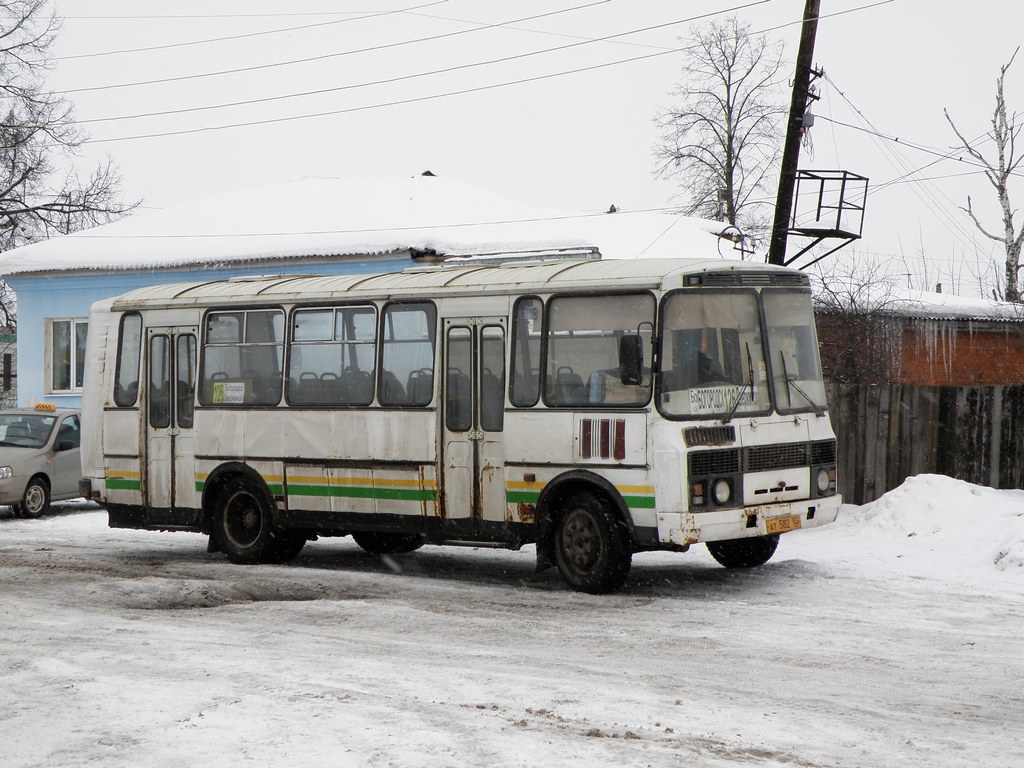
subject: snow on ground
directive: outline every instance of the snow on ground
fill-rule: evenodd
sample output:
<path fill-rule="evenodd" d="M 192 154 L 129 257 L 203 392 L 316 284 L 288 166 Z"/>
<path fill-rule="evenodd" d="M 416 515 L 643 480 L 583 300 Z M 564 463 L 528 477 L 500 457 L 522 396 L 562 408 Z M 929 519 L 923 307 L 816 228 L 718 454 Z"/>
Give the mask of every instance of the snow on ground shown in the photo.
<path fill-rule="evenodd" d="M 287 566 L 239 567 L 206 552 L 203 536 L 110 530 L 101 511 L 81 503 L 64 503 L 43 520 L 21 520 L 0 509 L 0 766 L 13 766 L 360 766 L 691 766 L 995 767 L 1024 765 L 1024 492 L 984 489 L 939 476 L 920 476 L 872 504 L 846 508 L 839 522 L 829 528 L 786 535 L 772 563 L 747 572 L 719 568 L 701 546 L 684 555 L 663 553 L 636 555 L 630 579 L 621 593 L 598 597 L 569 592 L 553 571 L 534 574 L 532 547 L 519 552 L 433 547 L 387 561 L 364 554 L 348 539 L 320 540 Z"/>

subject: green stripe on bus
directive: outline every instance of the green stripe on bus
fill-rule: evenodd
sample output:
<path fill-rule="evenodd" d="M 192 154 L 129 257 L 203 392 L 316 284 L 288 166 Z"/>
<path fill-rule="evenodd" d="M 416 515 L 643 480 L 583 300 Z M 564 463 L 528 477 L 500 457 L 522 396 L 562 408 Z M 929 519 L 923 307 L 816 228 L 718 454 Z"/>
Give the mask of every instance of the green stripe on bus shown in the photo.
<path fill-rule="evenodd" d="M 137 491 L 141 490 L 141 481 L 137 479 L 117 478 L 106 478 L 106 488 L 109 490 L 132 490 Z"/>
<path fill-rule="evenodd" d="M 435 501 L 437 494 L 433 489 L 421 489 L 377 488 L 365 486 L 336 486 L 289 484 L 288 489 L 289 496 L 333 497 L 417 501 Z"/>
<path fill-rule="evenodd" d="M 654 496 L 624 496 L 623 499 L 629 508 L 650 509 L 654 509 L 656 505 Z"/>
<path fill-rule="evenodd" d="M 518 504 L 522 503 L 529 504 L 535 504 L 539 501 L 540 491 L 520 491 L 506 490 L 506 502 L 512 504 Z"/>
<path fill-rule="evenodd" d="M 536 504 L 539 500 L 540 492 L 530 491 L 506 490 L 506 502 L 510 504 Z M 623 499 L 628 508 L 645 509 L 654 509 L 656 506 L 654 496 L 624 496 Z"/>

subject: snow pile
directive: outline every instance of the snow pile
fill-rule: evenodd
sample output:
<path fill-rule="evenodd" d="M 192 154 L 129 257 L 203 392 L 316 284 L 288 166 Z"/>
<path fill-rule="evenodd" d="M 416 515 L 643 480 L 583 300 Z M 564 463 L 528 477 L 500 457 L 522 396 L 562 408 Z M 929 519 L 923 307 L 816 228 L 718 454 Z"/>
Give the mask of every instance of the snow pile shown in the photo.
<path fill-rule="evenodd" d="M 876 501 L 859 507 L 846 506 L 836 526 L 848 533 L 856 532 L 861 545 L 870 548 L 881 561 L 895 557 L 947 575 L 954 575 L 965 570 L 1010 571 L 1024 574 L 1024 490 L 998 490 L 974 485 L 942 475 L 925 474 L 912 477 Z"/>

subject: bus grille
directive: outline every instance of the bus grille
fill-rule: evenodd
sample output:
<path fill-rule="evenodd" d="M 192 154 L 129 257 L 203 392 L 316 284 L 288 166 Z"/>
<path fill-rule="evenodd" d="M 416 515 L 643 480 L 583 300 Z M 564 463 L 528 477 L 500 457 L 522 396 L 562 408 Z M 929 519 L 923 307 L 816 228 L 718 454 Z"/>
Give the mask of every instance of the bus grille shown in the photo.
<path fill-rule="evenodd" d="M 750 287 L 771 286 L 795 286 L 802 287 L 809 286 L 810 282 L 806 275 L 780 272 L 731 271 L 729 272 L 710 272 L 700 275 L 700 284 L 707 286 L 721 287 L 744 286 Z"/>
<path fill-rule="evenodd" d="M 746 455 L 744 463 L 744 470 L 754 472 L 803 466 L 808 465 L 808 444 L 780 444 L 750 447 L 745 449 Z"/>
<path fill-rule="evenodd" d="M 684 441 L 688 447 L 712 445 L 722 445 L 735 442 L 735 428 L 731 426 L 718 426 L 716 427 L 695 427 L 687 428 L 684 432 Z"/>
<path fill-rule="evenodd" d="M 695 477 L 766 471 L 806 466 L 834 464 L 836 460 L 836 440 L 829 439 L 807 443 L 789 443 L 709 451 L 693 451 L 688 456 L 688 467 L 690 476 Z"/>

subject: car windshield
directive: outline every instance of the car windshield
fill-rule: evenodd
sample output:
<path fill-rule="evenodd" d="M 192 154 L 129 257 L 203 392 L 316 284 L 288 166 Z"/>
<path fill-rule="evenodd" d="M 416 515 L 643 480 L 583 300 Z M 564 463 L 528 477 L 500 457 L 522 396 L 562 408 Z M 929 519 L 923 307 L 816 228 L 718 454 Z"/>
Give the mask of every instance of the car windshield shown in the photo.
<path fill-rule="evenodd" d="M 6 413 L 0 412 L 0 445 L 37 449 L 45 445 L 56 420 L 55 416 L 47 414 Z"/>
<path fill-rule="evenodd" d="M 826 399 L 815 332 L 812 308 L 806 293 L 791 291 L 766 292 L 762 296 L 768 336 L 769 359 L 777 410 L 782 411 L 825 411 Z"/>

